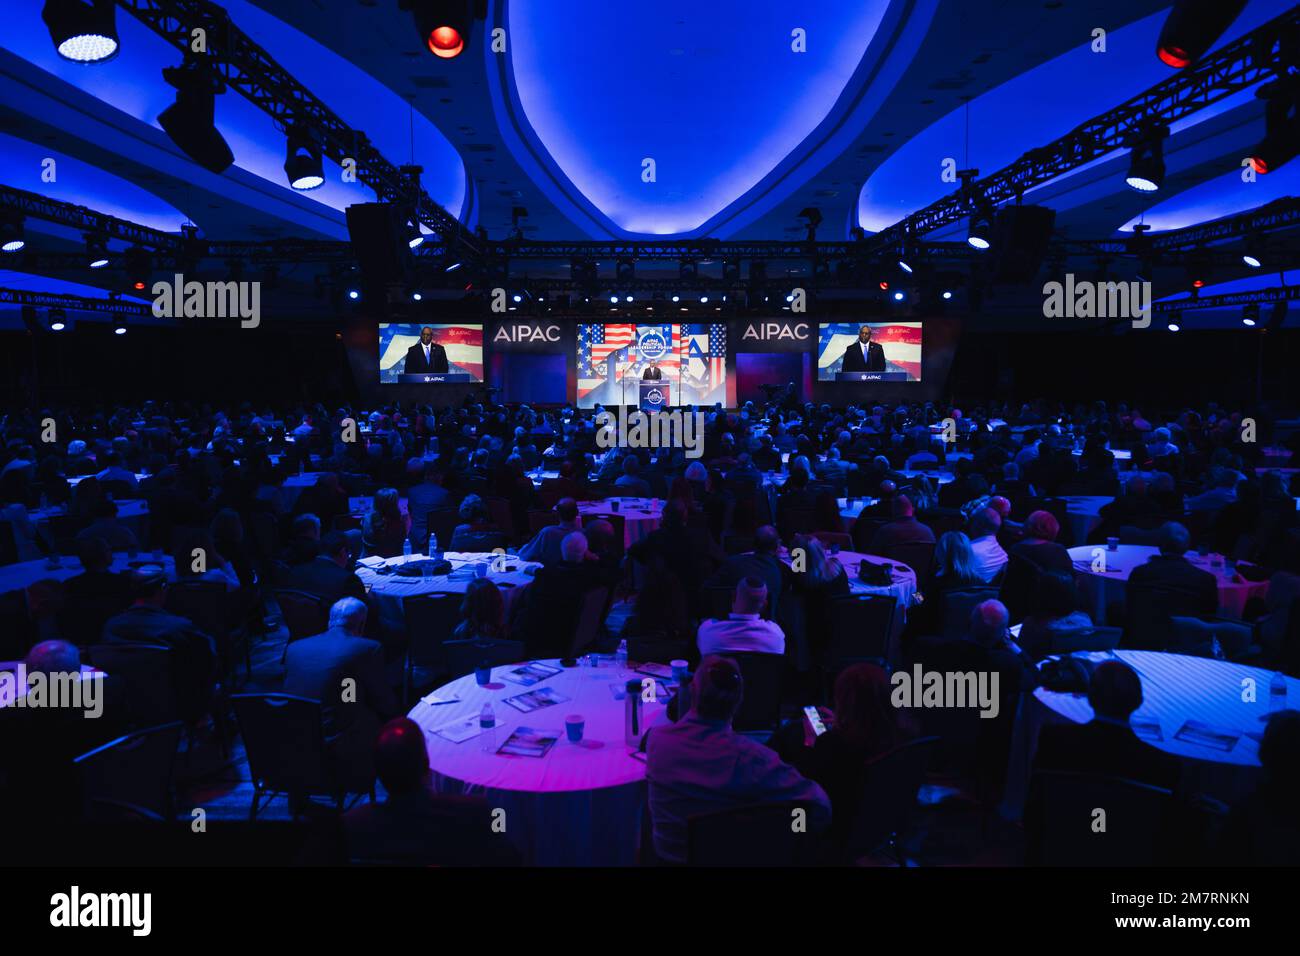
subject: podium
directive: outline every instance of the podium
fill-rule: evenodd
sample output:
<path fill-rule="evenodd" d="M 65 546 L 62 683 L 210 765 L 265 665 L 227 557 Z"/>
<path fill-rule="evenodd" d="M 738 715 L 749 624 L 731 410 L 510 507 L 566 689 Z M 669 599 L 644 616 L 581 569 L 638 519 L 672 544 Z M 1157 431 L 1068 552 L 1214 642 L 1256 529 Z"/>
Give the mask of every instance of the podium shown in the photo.
<path fill-rule="evenodd" d="M 909 380 L 907 373 L 902 371 L 864 372 L 841 372 L 836 374 L 836 382 L 905 382 Z"/>
<path fill-rule="evenodd" d="M 638 382 L 638 407 L 642 412 L 651 413 L 667 409 L 671 404 L 670 385 L 665 381 Z"/>
<path fill-rule="evenodd" d="M 450 383 L 471 383 L 479 381 L 467 372 L 449 372 L 447 373 L 403 373 L 398 376 L 398 383 L 403 384 Z"/>

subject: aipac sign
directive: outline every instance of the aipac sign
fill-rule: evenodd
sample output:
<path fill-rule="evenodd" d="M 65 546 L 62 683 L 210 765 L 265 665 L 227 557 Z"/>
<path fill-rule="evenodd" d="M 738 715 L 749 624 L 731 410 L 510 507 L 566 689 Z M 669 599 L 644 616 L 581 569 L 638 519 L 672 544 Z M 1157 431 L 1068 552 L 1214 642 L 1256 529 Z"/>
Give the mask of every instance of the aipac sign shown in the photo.
<path fill-rule="evenodd" d="M 496 325 L 490 336 L 491 347 L 497 351 L 521 351 L 554 353 L 565 351 L 565 340 L 572 337 L 572 332 L 566 337 L 565 330 L 560 324 L 552 322 L 520 322 L 502 322 Z"/>

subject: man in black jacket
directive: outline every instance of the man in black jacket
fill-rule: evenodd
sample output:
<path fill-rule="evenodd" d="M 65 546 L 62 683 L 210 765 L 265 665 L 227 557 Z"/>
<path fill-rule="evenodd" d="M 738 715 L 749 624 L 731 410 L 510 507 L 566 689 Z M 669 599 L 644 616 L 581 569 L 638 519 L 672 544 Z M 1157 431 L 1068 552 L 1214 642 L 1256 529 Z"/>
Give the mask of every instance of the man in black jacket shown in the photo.
<path fill-rule="evenodd" d="M 588 542 L 582 531 L 574 531 L 561 541 L 561 561 L 538 570 L 523 596 L 515 626 L 530 655 L 537 657 L 568 657 L 580 622 L 583 603 L 589 592 L 602 585 L 600 569 L 596 562 L 587 561 Z"/>
<path fill-rule="evenodd" d="M 887 366 L 882 346 L 878 343 L 872 342 L 872 328 L 864 323 L 859 330 L 858 341 L 848 347 L 843 355 L 841 367 L 842 372 L 883 372 Z"/>
<path fill-rule="evenodd" d="M 1190 545 L 1190 535 L 1184 525 L 1170 521 L 1161 527 L 1158 538 L 1159 552 L 1142 565 L 1132 570 L 1127 583 L 1125 631 L 1122 641 L 1123 647 L 1163 650 L 1168 648 L 1173 638 L 1172 616 L 1208 618 L 1214 617 L 1218 610 L 1218 582 L 1214 575 L 1191 564 L 1184 556 Z"/>
<path fill-rule="evenodd" d="M 421 329 L 420 342 L 410 347 L 404 360 L 403 374 L 440 373 L 447 373 L 449 369 L 446 351 L 441 345 L 433 341 L 433 331 L 431 327 L 426 326 Z"/>
<path fill-rule="evenodd" d="M 320 545 L 320 552 L 314 559 L 291 567 L 284 579 L 284 587 L 312 594 L 318 597 L 328 608 L 344 597 L 365 598 L 365 587 L 353 571 L 349 570 L 350 553 L 346 537 L 343 533 L 334 531 L 323 536 Z"/>

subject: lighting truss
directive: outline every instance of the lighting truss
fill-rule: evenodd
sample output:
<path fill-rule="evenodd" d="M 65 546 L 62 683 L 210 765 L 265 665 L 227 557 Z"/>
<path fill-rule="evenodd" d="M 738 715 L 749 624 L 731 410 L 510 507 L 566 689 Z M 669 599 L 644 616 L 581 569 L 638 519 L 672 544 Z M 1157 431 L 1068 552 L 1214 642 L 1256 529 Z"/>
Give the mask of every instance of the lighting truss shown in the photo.
<path fill-rule="evenodd" d="M 1266 304 L 1282 301 L 1300 300 L 1300 286 L 1285 286 L 1257 290 L 1153 302 L 1154 311 L 1162 313 L 1174 313 L 1194 310 L 1238 306 L 1254 303 Z"/>
<path fill-rule="evenodd" d="M 151 316 L 151 307 L 147 304 L 130 302 L 109 298 L 99 299 L 63 294 L 46 293 L 35 291 L 0 288 L 0 303 L 45 308 L 60 308 L 66 311 L 72 310 L 141 318 Z"/>

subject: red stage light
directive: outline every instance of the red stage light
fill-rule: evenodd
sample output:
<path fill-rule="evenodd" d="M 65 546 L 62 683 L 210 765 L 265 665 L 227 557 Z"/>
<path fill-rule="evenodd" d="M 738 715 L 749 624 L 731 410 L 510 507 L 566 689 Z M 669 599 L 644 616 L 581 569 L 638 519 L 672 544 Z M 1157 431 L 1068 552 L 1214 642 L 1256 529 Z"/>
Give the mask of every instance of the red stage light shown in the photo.
<path fill-rule="evenodd" d="M 1270 171 L 1270 166 L 1265 158 L 1260 156 L 1253 156 L 1249 158 L 1249 163 L 1252 169 L 1258 174 L 1266 174 Z"/>
<path fill-rule="evenodd" d="M 464 41 L 462 36 L 455 28 L 448 26 L 439 26 L 430 32 L 427 42 L 430 51 L 435 55 L 441 58 L 453 58 L 459 55 L 464 49 Z"/>
<path fill-rule="evenodd" d="M 889 282 L 885 280 L 879 281 L 879 288 L 883 291 L 888 290 L 889 286 Z"/>
<path fill-rule="evenodd" d="M 1177 46 L 1159 46 L 1158 51 L 1158 56 L 1165 63 L 1173 68 L 1180 69 L 1187 67 L 1192 61 L 1191 56 L 1184 50 Z"/>
<path fill-rule="evenodd" d="M 1192 283 L 1193 287 L 1198 289 L 1204 287 L 1205 283 L 1203 279 L 1195 279 Z"/>
<path fill-rule="evenodd" d="M 145 289 L 145 283 L 142 281 L 136 281 L 133 285 L 134 290 L 140 291 Z"/>

